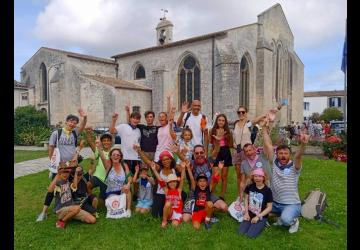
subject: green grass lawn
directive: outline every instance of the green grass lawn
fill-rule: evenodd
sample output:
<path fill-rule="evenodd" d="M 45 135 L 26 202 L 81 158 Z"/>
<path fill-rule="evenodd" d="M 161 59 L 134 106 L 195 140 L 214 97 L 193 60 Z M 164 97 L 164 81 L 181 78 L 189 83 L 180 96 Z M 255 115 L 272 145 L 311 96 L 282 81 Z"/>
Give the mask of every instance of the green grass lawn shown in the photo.
<path fill-rule="evenodd" d="M 346 164 L 329 160 L 322 160 L 310 157 L 304 157 L 303 166 L 299 182 L 299 190 L 302 200 L 309 190 L 319 187 L 328 195 L 328 207 L 325 212 L 326 217 L 340 224 L 340 228 L 314 221 L 309 221 L 301 218 L 299 230 L 296 234 L 289 234 L 287 228 L 274 226 L 267 228 L 257 239 L 249 239 L 242 236 L 238 236 L 236 232 L 239 224 L 227 214 L 220 213 L 216 216 L 221 220 L 208 231 L 203 228 L 199 231 L 195 231 L 190 224 L 183 223 L 176 229 L 169 227 L 165 230 L 160 228 L 161 220 L 152 218 L 151 215 L 134 215 L 130 218 L 116 220 L 106 219 L 104 206 L 99 209 L 100 217 L 95 225 L 88 225 L 75 221 L 70 222 L 64 231 L 55 227 L 56 217 L 53 211 L 54 201 L 50 208 L 51 213 L 47 220 L 42 222 L 35 222 L 36 218 L 42 207 L 43 201 L 49 181 L 48 176 L 48 171 L 17 178 L 14 182 L 14 249 L 158 249 L 286 249 L 346 249 L 347 241 L 346 221 L 347 201 Z M 235 174 L 234 167 L 229 170 L 229 181 L 226 199 L 232 202 L 236 197 Z M 81 165 L 88 164 L 86 159 Z"/>
<path fill-rule="evenodd" d="M 41 151 L 36 151 L 18 150 L 14 150 L 14 163 L 16 163 L 29 160 L 41 158 L 46 157 L 48 156 L 48 152 L 47 150 Z"/>

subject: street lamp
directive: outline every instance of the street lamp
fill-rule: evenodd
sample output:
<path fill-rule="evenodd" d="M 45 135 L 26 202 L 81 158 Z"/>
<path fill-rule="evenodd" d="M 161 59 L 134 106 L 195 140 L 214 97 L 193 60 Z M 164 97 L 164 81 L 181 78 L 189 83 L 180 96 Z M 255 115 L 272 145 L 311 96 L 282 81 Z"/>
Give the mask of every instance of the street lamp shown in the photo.
<path fill-rule="evenodd" d="M 48 124 L 49 128 L 51 126 L 50 111 L 50 77 L 49 75 L 51 68 L 55 67 L 56 69 L 57 70 L 58 70 L 60 65 L 64 64 L 64 62 L 59 62 L 61 63 L 55 63 L 51 65 L 48 67 L 47 76 L 47 83 L 48 81 L 47 87 L 48 85 L 47 92 L 48 109 Z"/>

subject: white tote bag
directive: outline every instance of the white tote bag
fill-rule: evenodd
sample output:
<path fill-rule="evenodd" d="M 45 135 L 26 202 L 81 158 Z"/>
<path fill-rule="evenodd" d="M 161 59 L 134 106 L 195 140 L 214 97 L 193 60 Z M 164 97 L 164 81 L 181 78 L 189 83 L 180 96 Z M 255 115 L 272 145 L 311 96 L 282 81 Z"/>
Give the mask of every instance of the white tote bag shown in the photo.
<path fill-rule="evenodd" d="M 231 216 L 239 222 L 241 222 L 243 221 L 244 211 L 245 213 L 245 208 L 244 203 L 237 200 L 236 200 L 229 206 L 228 210 Z"/>
<path fill-rule="evenodd" d="M 107 211 L 106 218 L 112 218 L 116 219 L 126 217 L 126 194 L 122 194 L 120 195 L 111 195 L 105 200 L 105 204 L 107 208 Z"/>
<path fill-rule="evenodd" d="M 48 167 L 50 172 L 56 174 L 57 174 L 58 167 L 60 162 L 60 152 L 58 146 L 58 134 L 57 136 L 57 140 L 56 147 L 55 147 L 51 158 Z"/>

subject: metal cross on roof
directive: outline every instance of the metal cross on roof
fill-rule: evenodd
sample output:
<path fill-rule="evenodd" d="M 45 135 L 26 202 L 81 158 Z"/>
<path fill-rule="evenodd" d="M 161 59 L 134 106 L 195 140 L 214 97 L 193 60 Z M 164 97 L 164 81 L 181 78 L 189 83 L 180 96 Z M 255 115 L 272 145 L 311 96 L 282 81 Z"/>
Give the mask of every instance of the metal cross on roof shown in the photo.
<path fill-rule="evenodd" d="M 165 21 L 166 17 L 166 13 L 168 13 L 168 10 L 164 9 L 161 9 L 161 12 L 162 10 L 164 14 L 163 18 L 160 19 L 163 20 L 164 19 Z"/>

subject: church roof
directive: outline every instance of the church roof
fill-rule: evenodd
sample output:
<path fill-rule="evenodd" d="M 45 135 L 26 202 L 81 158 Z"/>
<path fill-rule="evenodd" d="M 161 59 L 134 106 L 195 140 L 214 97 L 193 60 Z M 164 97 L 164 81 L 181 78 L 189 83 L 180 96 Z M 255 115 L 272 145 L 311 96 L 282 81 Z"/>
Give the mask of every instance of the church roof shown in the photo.
<path fill-rule="evenodd" d="M 211 33 L 204 35 L 190 38 L 162 45 L 156 46 L 151 47 L 134 51 L 124 53 L 113 56 L 110 58 L 118 58 L 130 56 L 147 52 L 165 48 L 173 47 L 185 44 L 204 40 L 215 37 L 222 36 L 226 35 L 228 33 L 225 31 L 220 31 L 218 32 Z"/>
<path fill-rule="evenodd" d="M 167 26 L 174 26 L 171 21 L 170 21 L 165 18 L 163 18 L 159 23 L 156 28 L 156 29 Z"/>
<path fill-rule="evenodd" d="M 45 47 L 41 47 L 24 65 L 26 65 L 40 50 L 44 49 L 60 53 L 67 55 L 65 56 L 76 58 L 88 60 L 98 62 L 116 65 L 116 63 L 114 60 L 110 59 L 103 58 L 87 55 L 81 54 L 63 50 Z"/>
<path fill-rule="evenodd" d="M 304 97 L 322 97 L 339 96 L 345 96 L 345 92 L 344 90 L 340 90 L 340 91 L 335 90 L 333 91 L 318 91 L 308 92 L 304 92 Z"/>
<path fill-rule="evenodd" d="M 109 77 L 98 75 L 82 74 L 83 77 L 93 80 L 95 80 L 102 83 L 112 86 L 116 88 L 128 89 L 139 90 L 152 91 L 152 89 L 146 86 L 142 85 L 138 83 L 127 80 L 123 80 L 118 78 Z"/>
<path fill-rule="evenodd" d="M 14 81 L 14 88 L 19 89 L 28 89 L 31 88 L 27 85 L 23 83 L 19 82 L 15 80 Z"/>

